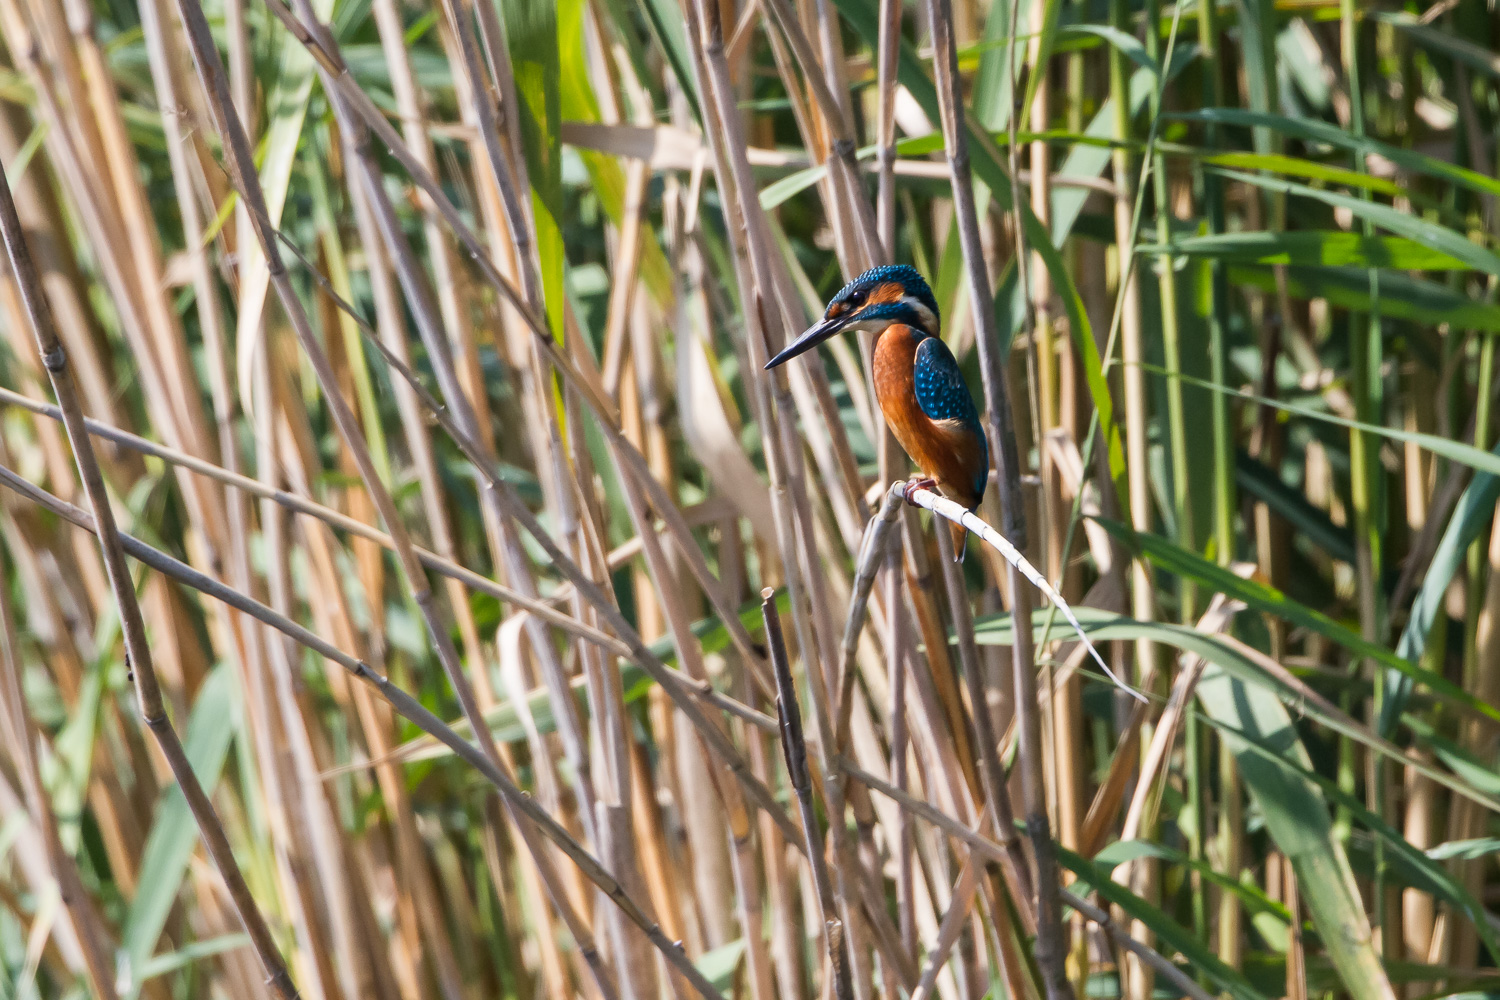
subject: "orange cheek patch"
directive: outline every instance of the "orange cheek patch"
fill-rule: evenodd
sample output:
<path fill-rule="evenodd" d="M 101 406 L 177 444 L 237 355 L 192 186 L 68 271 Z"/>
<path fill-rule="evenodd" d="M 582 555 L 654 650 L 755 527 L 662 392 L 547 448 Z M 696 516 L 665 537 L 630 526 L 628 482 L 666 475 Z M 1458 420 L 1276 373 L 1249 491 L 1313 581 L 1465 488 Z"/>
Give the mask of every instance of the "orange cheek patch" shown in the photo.
<path fill-rule="evenodd" d="M 875 304 L 900 302 L 904 295 L 904 291 L 899 284 L 890 283 L 878 286 L 870 296 L 870 303 Z"/>

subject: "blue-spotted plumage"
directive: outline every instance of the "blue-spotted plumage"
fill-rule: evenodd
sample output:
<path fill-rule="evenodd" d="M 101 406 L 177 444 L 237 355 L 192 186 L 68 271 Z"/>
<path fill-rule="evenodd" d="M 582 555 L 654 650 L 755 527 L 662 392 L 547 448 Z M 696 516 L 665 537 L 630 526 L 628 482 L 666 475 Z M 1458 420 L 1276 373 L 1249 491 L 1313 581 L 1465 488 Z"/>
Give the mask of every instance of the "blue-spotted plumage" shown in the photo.
<path fill-rule="evenodd" d="M 934 422 L 955 424 L 976 437 L 981 460 L 974 474 L 974 495 L 983 496 L 988 479 L 989 469 L 987 443 L 979 416 L 955 358 L 941 338 L 923 337 L 916 349 L 914 358 L 913 389 L 919 408 Z"/>

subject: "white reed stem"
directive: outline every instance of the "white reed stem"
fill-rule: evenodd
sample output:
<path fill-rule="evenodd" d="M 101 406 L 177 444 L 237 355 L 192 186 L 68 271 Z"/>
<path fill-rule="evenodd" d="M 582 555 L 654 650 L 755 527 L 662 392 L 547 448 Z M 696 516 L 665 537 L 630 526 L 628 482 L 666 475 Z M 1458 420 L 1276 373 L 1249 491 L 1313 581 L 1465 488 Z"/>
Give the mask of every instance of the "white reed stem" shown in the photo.
<path fill-rule="evenodd" d="M 927 509 L 937 516 L 964 527 L 995 549 L 1059 609 L 1074 629 L 1092 657 L 1108 677 L 1121 689 L 1140 701 L 1146 701 L 1145 696 L 1118 677 L 1110 668 L 1092 643 L 1069 605 L 1044 577 L 999 531 L 954 501 L 943 497 L 929 489 L 915 488 L 905 481 L 892 484 L 891 492 L 918 506 Z"/>

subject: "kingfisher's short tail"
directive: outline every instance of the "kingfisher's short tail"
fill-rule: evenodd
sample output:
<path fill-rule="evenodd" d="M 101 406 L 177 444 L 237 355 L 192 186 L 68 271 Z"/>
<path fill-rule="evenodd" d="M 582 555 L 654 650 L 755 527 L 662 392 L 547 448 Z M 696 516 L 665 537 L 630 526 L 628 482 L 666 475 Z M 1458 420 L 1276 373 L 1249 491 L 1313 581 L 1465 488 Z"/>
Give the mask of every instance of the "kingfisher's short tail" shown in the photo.
<path fill-rule="evenodd" d="M 962 525 L 951 521 L 947 522 L 952 538 L 954 557 L 955 562 L 960 562 L 964 560 L 969 532 Z"/>

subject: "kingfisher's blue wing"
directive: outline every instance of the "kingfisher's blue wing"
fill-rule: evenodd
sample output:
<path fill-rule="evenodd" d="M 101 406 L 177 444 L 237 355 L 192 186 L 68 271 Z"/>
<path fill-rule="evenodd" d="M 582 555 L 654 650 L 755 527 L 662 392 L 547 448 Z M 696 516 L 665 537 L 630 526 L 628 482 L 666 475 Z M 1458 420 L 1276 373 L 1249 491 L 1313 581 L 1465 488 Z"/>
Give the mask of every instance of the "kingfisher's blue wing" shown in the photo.
<path fill-rule="evenodd" d="M 920 410 L 934 421 L 956 423 L 974 434 L 983 460 L 976 481 L 976 493 L 982 495 L 987 482 L 989 468 L 987 442 L 975 405 L 955 359 L 948 347 L 939 337 L 924 337 L 917 348 L 914 359 L 914 391 Z"/>

